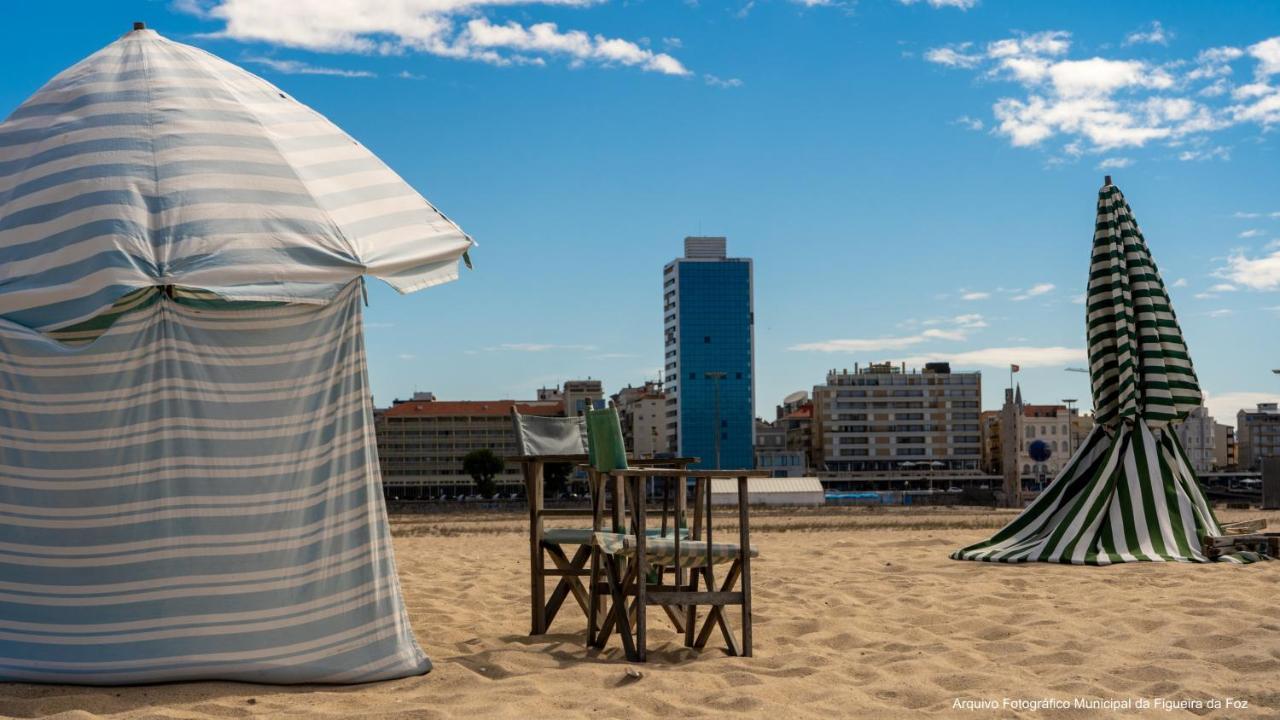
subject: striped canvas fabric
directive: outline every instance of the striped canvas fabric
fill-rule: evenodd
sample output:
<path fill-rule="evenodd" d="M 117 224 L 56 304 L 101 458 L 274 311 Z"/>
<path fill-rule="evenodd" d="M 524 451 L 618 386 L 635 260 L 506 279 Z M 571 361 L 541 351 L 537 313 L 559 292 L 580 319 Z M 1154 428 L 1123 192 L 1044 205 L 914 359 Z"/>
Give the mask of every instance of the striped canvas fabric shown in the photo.
<path fill-rule="evenodd" d="M 0 570 L 0 680 L 111 684 L 212 678 L 276 683 L 369 681 L 425 672 L 430 663 L 415 641 L 402 604 L 382 500 L 363 345 L 359 284 L 353 281 L 325 306 L 291 304 L 248 310 L 152 294 L 87 345 L 69 346 L 11 322 L 0 321 Z"/>
<path fill-rule="evenodd" d="M 1140 561 L 1209 562 L 1201 548 L 1201 537 L 1223 533 L 1170 423 L 1180 421 L 1201 402 L 1200 389 L 1168 296 L 1142 235 L 1120 190 L 1109 183 L 1100 192 L 1087 300 L 1088 345 L 1096 426 L 1059 475 L 1017 518 L 991 538 L 954 552 L 954 559 L 1006 562 L 1040 561 L 1095 565 Z M 1243 564 L 1259 558 L 1242 552 L 1222 559 Z"/>
<path fill-rule="evenodd" d="M 324 118 L 267 81 L 198 49 L 165 39 L 152 30 L 135 30 L 55 77 L 0 124 L 0 318 L 43 331 L 59 329 L 98 317 L 127 293 L 164 285 L 205 289 L 228 299 L 293 302 L 325 302 L 360 274 L 374 274 L 404 293 L 453 279 L 470 239 L 368 150 Z"/>
<path fill-rule="evenodd" d="M 1095 422 L 1112 427 L 1141 415 L 1153 430 L 1183 418 L 1203 402 L 1200 388 L 1167 292 L 1143 236 L 1121 191 L 1112 184 L 1100 190 L 1087 298 L 1087 334 Z"/>

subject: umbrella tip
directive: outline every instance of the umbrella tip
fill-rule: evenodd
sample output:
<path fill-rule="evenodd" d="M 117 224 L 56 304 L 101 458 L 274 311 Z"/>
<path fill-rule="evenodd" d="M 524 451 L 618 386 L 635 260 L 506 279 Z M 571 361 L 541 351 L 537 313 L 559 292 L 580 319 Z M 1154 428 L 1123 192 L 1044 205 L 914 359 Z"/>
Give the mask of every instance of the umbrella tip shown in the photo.
<path fill-rule="evenodd" d="M 1110 175 L 1105 175 L 1104 178 L 1104 186 L 1108 186 L 1112 185 L 1112 179 Z"/>
<path fill-rule="evenodd" d="M 137 31 L 146 29 L 145 22 L 139 21 L 135 21 L 133 24 L 133 30 Z"/>

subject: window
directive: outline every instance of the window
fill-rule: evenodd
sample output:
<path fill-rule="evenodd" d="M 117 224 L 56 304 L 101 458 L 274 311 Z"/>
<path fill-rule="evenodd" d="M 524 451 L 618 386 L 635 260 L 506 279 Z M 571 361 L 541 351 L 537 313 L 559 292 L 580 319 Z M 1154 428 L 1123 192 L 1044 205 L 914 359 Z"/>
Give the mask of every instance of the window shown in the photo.
<path fill-rule="evenodd" d="M 1033 439 L 1035 436 L 1035 428 L 1029 425 L 1026 429 L 1026 439 Z"/>
<path fill-rule="evenodd" d="M 708 344 L 712 341 L 710 336 L 704 336 L 704 344 Z"/>

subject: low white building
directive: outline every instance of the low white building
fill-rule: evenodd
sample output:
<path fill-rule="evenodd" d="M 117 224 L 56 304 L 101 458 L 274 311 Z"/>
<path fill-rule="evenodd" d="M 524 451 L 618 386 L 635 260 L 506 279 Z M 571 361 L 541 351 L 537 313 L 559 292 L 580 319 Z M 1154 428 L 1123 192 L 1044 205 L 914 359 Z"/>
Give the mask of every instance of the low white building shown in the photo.
<path fill-rule="evenodd" d="M 772 477 L 768 478 L 748 478 L 749 504 L 756 505 L 818 506 L 825 504 L 825 496 L 822 484 L 816 477 Z M 738 481 L 734 479 L 713 479 L 711 488 L 713 505 L 736 505 L 738 501 Z"/>

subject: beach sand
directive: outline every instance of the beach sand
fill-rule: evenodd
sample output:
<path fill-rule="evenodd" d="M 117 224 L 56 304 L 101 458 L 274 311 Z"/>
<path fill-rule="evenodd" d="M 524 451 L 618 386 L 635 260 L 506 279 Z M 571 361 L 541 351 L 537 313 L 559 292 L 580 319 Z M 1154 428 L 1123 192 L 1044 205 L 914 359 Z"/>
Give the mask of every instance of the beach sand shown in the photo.
<path fill-rule="evenodd" d="M 903 718 L 930 715 L 949 717 L 1280 717 L 1280 561 L 1247 567 L 1135 564 L 1101 569 L 1050 565 L 1003 566 L 951 561 L 949 551 L 987 536 L 1012 515 L 984 510 L 831 508 L 753 513 L 753 536 L 762 553 L 754 563 L 755 658 L 730 658 L 717 646 L 697 654 L 682 647 L 660 609 L 650 610 L 650 658 L 639 679 L 629 678 L 616 640 L 599 656 L 583 648 L 585 619 L 570 599 L 547 636 L 529 637 L 526 525 L 519 514 L 395 516 L 393 522 L 400 575 L 413 626 L 436 668 L 426 676 L 356 687 L 278 687 L 216 682 L 111 688 L 0 684 L 0 713 L 18 717 L 115 718 L 311 717 L 321 718 L 714 717 L 718 716 Z M 1191 710 L 959 709 L 956 701 L 1076 699 L 1214 702 L 1245 699 L 1249 705 Z M 1267 516 L 1256 511 L 1222 512 L 1224 521 Z"/>

